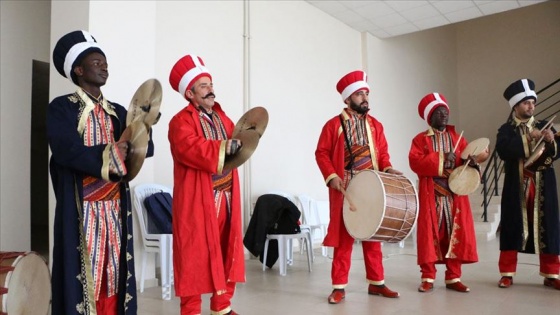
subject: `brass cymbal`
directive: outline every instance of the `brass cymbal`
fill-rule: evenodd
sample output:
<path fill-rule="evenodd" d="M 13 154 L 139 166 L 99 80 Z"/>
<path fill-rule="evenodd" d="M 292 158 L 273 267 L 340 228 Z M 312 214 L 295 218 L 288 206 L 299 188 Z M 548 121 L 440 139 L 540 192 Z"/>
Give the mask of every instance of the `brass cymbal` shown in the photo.
<path fill-rule="evenodd" d="M 125 163 L 127 170 L 127 174 L 122 178 L 126 181 L 131 181 L 139 172 L 143 164 L 148 148 L 149 136 L 147 128 L 143 122 L 138 120 L 139 121 L 133 121 L 124 131 L 120 139 L 125 140 L 129 142 L 129 151 Z"/>
<path fill-rule="evenodd" d="M 160 82 L 156 79 L 148 79 L 139 87 L 133 96 L 127 113 L 126 122 L 127 126 L 133 122 L 138 120 L 146 124 L 148 130 L 152 125 L 156 123 L 159 117 L 159 111 L 162 99 L 162 87 Z"/>
<path fill-rule="evenodd" d="M 230 170 L 236 168 L 241 165 L 248 160 L 255 150 L 258 144 L 260 136 L 256 130 L 250 129 L 242 130 L 233 138 L 241 140 L 242 144 L 241 148 L 235 155 L 231 156 L 227 156 L 224 165 L 223 170 Z"/>
<path fill-rule="evenodd" d="M 259 137 L 263 135 L 268 123 L 268 114 L 267 110 L 263 107 L 254 107 L 246 112 L 239 120 L 236 125 L 233 132 L 234 139 L 237 134 L 243 130 L 254 130 L 258 133 Z"/>

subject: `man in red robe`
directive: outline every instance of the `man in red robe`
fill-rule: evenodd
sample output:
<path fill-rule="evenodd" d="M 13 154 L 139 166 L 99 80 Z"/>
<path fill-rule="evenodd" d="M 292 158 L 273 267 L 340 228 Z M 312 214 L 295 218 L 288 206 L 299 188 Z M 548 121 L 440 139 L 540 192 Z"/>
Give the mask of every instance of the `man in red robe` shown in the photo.
<path fill-rule="evenodd" d="M 468 196 L 455 194 L 449 188 L 448 179 L 453 169 L 463 164 L 462 159 L 456 159 L 467 146 L 467 142 L 456 131 L 454 126 L 448 125 L 449 109 L 444 96 L 438 93 L 430 93 L 421 100 L 418 107 L 420 117 L 427 121 L 430 126 L 427 131 L 420 132 L 413 140 L 409 154 L 410 167 L 419 176 L 419 207 L 417 223 L 417 258 L 421 271 L 421 284 L 418 289 L 419 293 L 433 291 L 433 283 L 436 277 L 436 264 L 446 264 L 445 280 L 446 288 L 460 292 L 469 292 L 469 288 L 461 282 L 461 266 L 465 263 L 473 263 L 478 261 L 474 227 L 470 204 Z"/>
<path fill-rule="evenodd" d="M 381 171 L 394 174 L 403 174 L 392 168 L 388 151 L 388 147 L 382 124 L 372 116 L 368 115 L 369 107 L 369 88 L 366 75 L 363 71 L 353 71 L 341 78 L 336 87 L 347 107 L 338 115 L 329 120 L 323 127 L 315 153 L 317 163 L 329 189 L 330 219 L 327 234 L 323 242 L 324 246 L 334 247 L 334 254 L 331 273 L 333 291 L 328 298 L 329 304 L 339 304 L 345 297 L 345 287 L 347 286 L 354 240 L 347 230 L 343 222 L 343 193 L 353 176 L 365 169 Z M 384 283 L 384 271 L 382 261 L 381 243 L 376 241 L 367 241 L 362 244 L 369 294 L 393 298 L 399 297 L 399 293 L 390 290 Z"/>
<path fill-rule="evenodd" d="M 239 184 L 237 170 L 224 170 L 224 163 L 227 156 L 235 154 L 241 146 L 241 141 L 231 138 L 235 125 L 226 115 L 219 104 L 214 101 L 215 96 L 211 76 L 200 57 L 192 55 L 186 55 L 175 64 L 170 73 L 170 85 L 188 100 L 189 104 L 170 120 L 168 134 L 174 166 L 173 223 L 173 249 L 174 279 L 176 295 L 181 298 L 181 315 L 201 314 L 201 293 L 211 293 L 210 303 L 211 315 L 236 314 L 231 308 L 231 299 L 234 294 L 236 282 L 245 282 L 244 260 L 241 225 L 241 209 Z"/>

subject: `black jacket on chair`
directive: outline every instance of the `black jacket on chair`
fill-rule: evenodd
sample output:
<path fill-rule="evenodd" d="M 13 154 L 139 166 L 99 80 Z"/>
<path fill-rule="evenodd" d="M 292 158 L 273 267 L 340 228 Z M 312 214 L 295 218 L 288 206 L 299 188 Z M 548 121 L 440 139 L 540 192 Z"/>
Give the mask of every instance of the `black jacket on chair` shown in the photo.
<path fill-rule="evenodd" d="M 264 247 L 267 234 L 296 234 L 301 232 L 298 222 L 301 214 L 296 205 L 288 199 L 282 196 L 273 194 L 265 194 L 258 198 L 243 241 L 246 248 L 263 263 Z M 272 239 L 269 243 L 266 265 L 270 268 L 274 265 L 278 258 L 278 242 Z"/>

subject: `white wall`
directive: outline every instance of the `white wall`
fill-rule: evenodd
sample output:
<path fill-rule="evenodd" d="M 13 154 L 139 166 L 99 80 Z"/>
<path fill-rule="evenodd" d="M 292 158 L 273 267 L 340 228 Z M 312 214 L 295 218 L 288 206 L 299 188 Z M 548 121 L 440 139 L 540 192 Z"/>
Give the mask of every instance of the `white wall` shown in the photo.
<path fill-rule="evenodd" d="M 306 3 L 290 1 L 256 1 L 251 3 L 251 104 L 264 106 L 268 109 L 270 118 L 267 129 L 251 162 L 252 169 L 251 180 L 253 203 L 258 196 L 273 190 L 280 190 L 295 194 L 304 193 L 316 198 L 327 199 L 327 190 L 322 176 L 316 163 L 314 154 L 321 129 L 328 119 L 339 114 L 345 106 L 335 88 L 337 82 L 344 75 L 353 70 L 362 68 L 361 61 L 360 34 Z"/>
<path fill-rule="evenodd" d="M 460 23 L 457 27 L 457 61 L 458 99 L 460 107 L 460 124 L 467 131 L 471 140 L 482 137 L 487 137 L 491 140 L 490 147 L 494 147 L 498 127 L 505 122 L 510 112 L 510 107 L 502 95 L 506 87 L 515 80 L 528 77 L 535 81 L 536 89 L 539 90 L 560 77 L 560 1 L 548 1 L 524 8 Z M 560 122 L 558 117 L 555 122 Z"/>
<path fill-rule="evenodd" d="M 50 14 L 50 3 L 42 1 L 0 1 L 0 35 L 1 39 L 0 54 L 1 75 L 0 80 L 0 191 L 0 251 L 25 251 L 30 249 L 30 197 L 30 163 L 32 63 L 33 59 L 45 62 L 49 61 L 49 32 Z"/>
<path fill-rule="evenodd" d="M 450 26 L 397 37 L 384 40 L 380 40 L 370 35 L 365 35 L 369 81 L 371 87 L 370 96 L 371 113 L 383 123 L 389 147 L 393 167 L 403 172 L 414 183 L 417 177 L 410 169 L 408 161 L 408 154 L 413 137 L 428 128 L 428 124 L 418 115 L 418 104 L 422 97 L 431 92 L 438 92 L 443 94 L 447 99 L 451 109 L 450 124 L 455 124 L 458 120 L 456 100 L 457 75 L 456 70 L 455 36 L 454 27 Z"/>
<path fill-rule="evenodd" d="M 250 23 L 250 95 L 243 95 L 244 2 L 235 1 L 52 1 L 52 13 L 48 1 L 1 1 L 0 162 L 0 250 L 25 250 L 29 248 L 29 138 L 31 70 L 31 58 L 49 62 L 52 49 L 60 36 L 75 29 L 90 29 L 108 55 L 111 76 L 103 91 L 109 99 L 127 107 L 137 87 L 148 78 L 155 77 L 163 84 L 162 120 L 153 128 L 157 156 L 146 160 L 141 172 L 131 185 L 152 181 L 172 186 L 172 163 L 167 136 L 168 122 L 187 102 L 168 85 L 168 74 L 175 61 L 189 52 L 201 55 L 214 77 L 217 99 L 235 122 L 242 116 L 245 105 L 267 107 L 270 116 L 269 125 L 251 161 L 250 184 L 251 200 L 274 188 L 293 193 L 305 192 L 317 198 L 325 198 L 327 193 L 313 155 L 319 133 L 326 120 L 340 112 L 344 106 L 335 88 L 337 80 L 348 71 L 364 68 L 370 76 L 372 113 L 385 125 L 393 165 L 411 177 L 407 159 L 411 138 L 427 126 L 417 115 L 417 104 L 421 97 L 434 90 L 447 95 L 452 111 L 451 122 L 458 125 L 470 140 L 480 136 L 493 136 L 498 125 L 504 120 L 508 110 L 501 94 L 508 83 L 527 73 L 540 87 L 558 77 L 560 65 L 555 59 L 559 51 L 559 3 L 552 1 L 453 25 L 385 40 L 360 34 L 306 3 L 299 1 L 251 1 L 248 19 Z M 76 87 L 51 67 L 51 98 L 74 91 Z M 529 46 L 517 49 L 511 46 L 518 38 Z M 51 219 L 54 212 L 54 198 L 50 199 Z"/>

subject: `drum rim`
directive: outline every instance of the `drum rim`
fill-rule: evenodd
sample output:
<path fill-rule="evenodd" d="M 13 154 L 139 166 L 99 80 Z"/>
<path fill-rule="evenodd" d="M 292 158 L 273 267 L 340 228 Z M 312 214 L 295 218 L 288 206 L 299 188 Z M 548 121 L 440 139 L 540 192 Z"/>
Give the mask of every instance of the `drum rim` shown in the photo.
<path fill-rule="evenodd" d="M 8 311 L 14 311 L 14 309 L 9 306 L 13 305 L 14 293 L 10 294 L 10 290 L 9 285 L 13 277 L 17 267 L 20 262 L 27 257 L 40 260 L 41 262 L 45 264 L 45 269 L 43 270 L 47 272 L 40 275 L 35 275 L 34 281 L 40 276 L 47 276 L 48 280 L 48 286 L 50 289 L 50 284 L 52 280 L 51 274 L 49 269 L 48 264 L 44 257 L 38 253 L 34 251 L 27 251 L 17 252 L 13 251 L 12 253 L 18 254 L 18 256 L 9 259 L 14 259 L 10 266 L 15 268 L 6 273 L 6 277 L 4 281 L 1 285 L 5 285 L 8 290 L 7 294 L 2 294 L 1 298 L 2 304 L 1 310 L 3 313 L 12 314 Z M 50 306 L 50 303 L 52 296 L 49 290 L 48 302 L 45 304 L 47 311 Z M 18 270 L 18 275 L 24 270 Z M 11 288 L 13 289 L 21 289 L 19 288 Z M 38 272 L 35 269 L 34 272 Z M 17 307 L 22 305 L 16 305 Z M 16 290 L 16 294 L 18 290 Z"/>
<path fill-rule="evenodd" d="M 351 236 L 355 239 L 362 241 L 371 240 L 371 239 L 379 229 L 382 223 L 382 220 L 379 221 L 377 225 L 373 230 L 373 233 L 367 237 L 358 236 L 346 226 L 346 217 L 350 214 L 349 203 L 346 202 L 346 198 L 344 198 L 343 203 L 343 223 L 346 229 L 350 236 Z M 382 192 L 382 200 L 383 210 L 381 214 L 381 218 L 383 218 L 386 210 L 387 201 L 386 196 L 386 191 L 384 185 L 380 185 Z M 380 177 L 376 170 L 371 170 L 367 169 L 361 171 L 354 176 L 354 178 L 359 175 L 363 173 L 367 174 L 369 173 L 373 173 L 377 179 L 381 182 Z M 347 188 L 349 188 L 352 182 L 350 182 Z"/>

